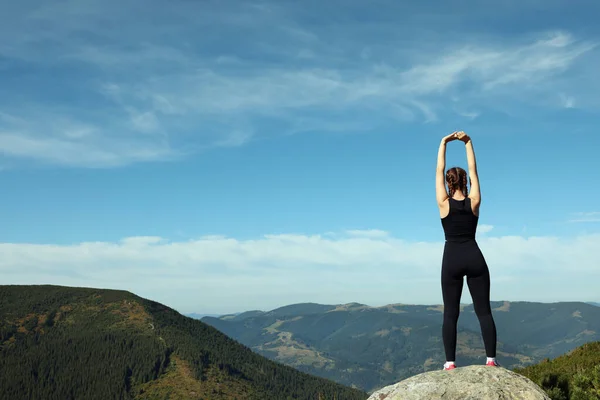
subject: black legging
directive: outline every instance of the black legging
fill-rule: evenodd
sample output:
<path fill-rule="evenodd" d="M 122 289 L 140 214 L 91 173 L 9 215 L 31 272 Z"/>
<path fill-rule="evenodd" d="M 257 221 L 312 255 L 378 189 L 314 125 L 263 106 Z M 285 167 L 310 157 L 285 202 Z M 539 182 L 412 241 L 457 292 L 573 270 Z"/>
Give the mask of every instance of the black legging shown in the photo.
<path fill-rule="evenodd" d="M 444 312 L 442 333 L 446 356 L 446 361 L 455 361 L 456 349 L 457 325 L 460 309 L 460 301 L 463 285 L 463 277 L 467 275 L 467 283 L 473 300 L 475 312 L 479 320 L 487 357 L 496 357 L 496 327 L 492 316 L 490 302 L 490 276 L 486 262 L 475 240 L 470 240 L 462 243 L 456 242 L 446 242 L 443 255 L 441 280 L 444 305 Z"/>

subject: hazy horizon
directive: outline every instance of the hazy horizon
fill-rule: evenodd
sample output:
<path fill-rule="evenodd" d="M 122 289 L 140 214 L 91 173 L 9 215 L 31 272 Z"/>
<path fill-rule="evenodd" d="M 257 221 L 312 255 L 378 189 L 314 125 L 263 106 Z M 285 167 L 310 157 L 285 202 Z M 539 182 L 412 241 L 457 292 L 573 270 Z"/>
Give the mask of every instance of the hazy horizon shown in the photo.
<path fill-rule="evenodd" d="M 190 312 L 177 310 L 183 314 L 188 315 L 192 314 L 206 316 L 219 316 L 240 314 L 246 312 L 258 311 L 263 312 L 270 312 L 283 307 L 301 304 L 306 304 L 312 302 L 306 302 L 304 303 L 299 303 L 282 305 L 278 307 L 267 309 L 252 309 L 240 311 L 217 313 L 219 312 Z M 436 306 L 443 305 L 442 303 L 432 304 L 421 304 L 399 303 L 390 303 L 388 304 L 373 305 L 363 304 L 369 307 L 376 308 L 380 308 L 391 305 L 398 305 L 398 304 L 414 306 Z M 600 307 L 600 301 L 575 301 L 598 306 Z M 349 303 L 331 304 L 313 303 L 311 304 L 328 305 L 334 306 L 354 303 L 358 302 L 351 302 Z M 531 302 L 533 303 L 550 304 L 559 302 L 550 301 L 548 302 Z M 508 300 L 491 300 L 494 301 L 501 302 L 505 301 L 510 302 L 518 302 L 520 301 Z M 473 303 L 466 303 L 460 302 L 461 306 L 471 305 Z M 562 301 L 566 303 L 570 301 Z M 523 302 L 529 302 L 528 300 Z"/>

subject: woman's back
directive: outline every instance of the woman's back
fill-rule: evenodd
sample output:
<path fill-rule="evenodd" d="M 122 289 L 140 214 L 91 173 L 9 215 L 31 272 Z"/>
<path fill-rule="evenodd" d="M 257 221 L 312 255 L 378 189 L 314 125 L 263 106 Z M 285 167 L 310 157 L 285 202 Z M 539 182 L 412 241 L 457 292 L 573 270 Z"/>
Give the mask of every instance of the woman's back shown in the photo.
<path fill-rule="evenodd" d="M 471 240 L 475 240 L 476 231 L 479 217 L 474 214 L 472 210 L 471 199 L 467 196 L 464 200 L 457 200 L 452 198 L 448 198 L 449 206 L 449 212 L 447 216 L 441 219 L 446 241 L 453 242 L 462 242 Z"/>

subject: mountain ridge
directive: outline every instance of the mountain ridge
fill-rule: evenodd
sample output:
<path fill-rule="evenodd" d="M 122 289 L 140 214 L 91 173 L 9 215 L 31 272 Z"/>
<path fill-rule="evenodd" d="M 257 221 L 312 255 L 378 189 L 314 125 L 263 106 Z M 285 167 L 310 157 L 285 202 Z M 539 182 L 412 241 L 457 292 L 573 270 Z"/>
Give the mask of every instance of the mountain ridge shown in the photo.
<path fill-rule="evenodd" d="M 361 307 L 377 309 L 383 309 L 404 306 L 430 307 L 443 309 L 443 304 L 439 303 L 426 304 L 408 303 L 391 303 L 378 306 L 372 306 L 365 304 L 356 302 L 331 304 L 307 302 L 301 303 L 294 303 L 287 305 L 274 308 L 266 311 L 257 309 L 233 313 L 186 313 L 185 315 L 193 318 L 200 319 L 204 317 L 224 318 L 231 319 L 237 317 L 246 318 L 250 316 L 256 316 L 269 313 L 279 313 L 285 309 L 306 305 L 314 305 L 324 307 L 329 307 L 332 309 L 344 307 Z M 565 303 L 564 301 L 550 302 L 513 301 L 503 300 L 498 300 L 493 303 L 525 303 L 550 304 Z M 600 302 L 582 301 L 574 301 L 577 303 L 581 302 L 600 307 Z M 461 310 L 473 303 L 460 303 Z M 502 311 L 500 309 L 495 310 Z"/>
<path fill-rule="evenodd" d="M 338 398 L 365 399 L 367 393 L 295 370 L 288 366 L 266 359 L 205 323 L 185 316 L 163 304 L 137 296 L 127 291 L 47 285 L 0 285 L 0 398 L 89 399 L 147 399 L 177 396 L 192 399 L 210 398 L 215 400 L 233 398 L 255 400 L 267 398 L 290 399 Z"/>
<path fill-rule="evenodd" d="M 348 385 L 353 384 L 367 391 L 392 383 L 414 374 L 434 369 L 443 364 L 443 345 L 441 341 L 441 329 L 443 306 L 396 304 L 372 307 L 357 303 L 334 305 L 318 305 L 324 312 L 301 314 L 303 303 L 293 307 L 279 307 L 276 312 L 260 312 L 251 317 L 235 320 L 205 318 L 204 321 L 251 348 L 258 353 L 301 370 Z M 562 302 L 492 301 L 492 308 L 498 331 L 498 358 L 507 367 L 525 366 L 549 357 L 555 357 L 589 341 L 600 340 L 600 308 L 583 302 Z M 457 361 L 462 365 L 478 364 L 485 358 L 479 323 L 471 304 L 461 304 L 457 350 Z M 310 306 L 313 311 L 319 308 L 314 305 Z M 383 362 L 380 355 L 387 355 Z M 514 326 L 521 327 L 516 332 Z"/>

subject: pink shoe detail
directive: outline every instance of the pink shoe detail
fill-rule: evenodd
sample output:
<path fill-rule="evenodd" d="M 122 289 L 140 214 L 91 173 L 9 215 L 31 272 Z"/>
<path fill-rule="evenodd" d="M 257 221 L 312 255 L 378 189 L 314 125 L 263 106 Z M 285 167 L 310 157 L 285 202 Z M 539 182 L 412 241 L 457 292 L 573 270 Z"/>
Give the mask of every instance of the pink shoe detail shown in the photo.
<path fill-rule="evenodd" d="M 444 367 L 444 370 L 451 370 L 456 368 L 457 367 L 453 364 L 449 365 L 448 367 Z"/>
<path fill-rule="evenodd" d="M 488 361 L 486 364 L 486 366 L 495 366 L 499 367 L 499 364 L 495 361 Z"/>

